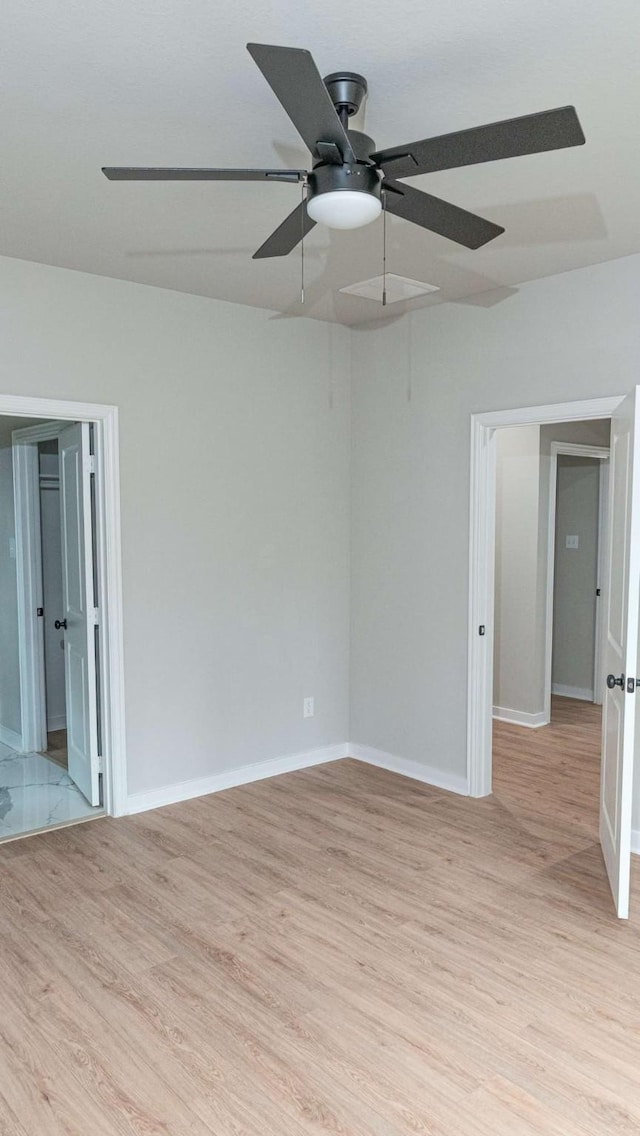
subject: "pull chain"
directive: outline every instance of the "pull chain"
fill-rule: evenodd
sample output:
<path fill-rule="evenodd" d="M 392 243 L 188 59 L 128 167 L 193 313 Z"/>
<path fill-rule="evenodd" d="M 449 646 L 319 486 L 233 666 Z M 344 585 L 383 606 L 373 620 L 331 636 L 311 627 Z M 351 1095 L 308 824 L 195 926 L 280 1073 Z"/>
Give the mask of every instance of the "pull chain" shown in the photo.
<path fill-rule="evenodd" d="M 301 187 L 301 298 L 300 302 L 303 305 L 305 301 L 304 288 L 304 248 L 305 226 L 305 182 L 302 180 Z"/>
<path fill-rule="evenodd" d="M 386 283 L 386 261 L 387 247 L 386 224 L 386 192 L 382 188 L 383 227 L 383 277 L 382 300 L 382 305 L 386 306 L 387 302 Z"/>

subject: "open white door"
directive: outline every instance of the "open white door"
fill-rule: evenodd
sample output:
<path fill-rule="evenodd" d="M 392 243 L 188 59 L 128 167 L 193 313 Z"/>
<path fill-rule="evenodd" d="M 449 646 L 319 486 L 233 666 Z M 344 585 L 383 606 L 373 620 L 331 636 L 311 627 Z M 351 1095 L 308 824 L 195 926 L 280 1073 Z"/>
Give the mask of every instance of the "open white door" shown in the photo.
<path fill-rule="evenodd" d="M 620 918 L 628 918 L 629 900 L 635 720 L 637 667 L 638 615 L 640 588 L 640 432 L 638 418 L 640 407 L 640 388 L 636 388 L 613 413 L 611 429 L 611 472 L 607 566 L 608 572 L 608 595 L 605 623 L 604 661 L 607 678 L 603 706 L 603 717 L 600 816 L 600 839 L 617 913 Z"/>
<path fill-rule="evenodd" d="M 88 422 L 67 427 L 59 436 L 60 498 L 62 541 L 63 607 L 65 626 L 65 667 L 68 767 L 69 774 L 91 805 L 100 805 L 95 638 L 96 621 L 94 603 L 91 492 L 90 428 Z"/>

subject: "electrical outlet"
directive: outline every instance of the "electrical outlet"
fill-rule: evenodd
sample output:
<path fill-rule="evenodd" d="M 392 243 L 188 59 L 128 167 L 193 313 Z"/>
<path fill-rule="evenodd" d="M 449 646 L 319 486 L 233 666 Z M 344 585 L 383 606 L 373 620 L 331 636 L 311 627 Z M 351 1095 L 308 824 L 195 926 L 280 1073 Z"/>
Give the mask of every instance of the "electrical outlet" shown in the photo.
<path fill-rule="evenodd" d="M 566 540 L 565 547 L 568 549 L 579 549 L 579 535 L 566 535 Z"/>
<path fill-rule="evenodd" d="M 303 718 L 310 718 L 314 716 L 314 697 L 306 697 L 303 702 Z"/>

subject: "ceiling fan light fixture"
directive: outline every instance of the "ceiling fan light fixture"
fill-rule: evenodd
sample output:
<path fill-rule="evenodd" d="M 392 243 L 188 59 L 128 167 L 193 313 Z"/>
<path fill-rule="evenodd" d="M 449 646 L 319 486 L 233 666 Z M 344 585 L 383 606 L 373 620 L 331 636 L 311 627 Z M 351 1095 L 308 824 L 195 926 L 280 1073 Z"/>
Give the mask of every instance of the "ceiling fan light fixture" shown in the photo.
<path fill-rule="evenodd" d="M 371 223 L 381 214 L 381 199 L 368 192 L 338 189 L 314 196 L 308 201 L 307 210 L 312 220 L 334 229 L 355 229 Z"/>

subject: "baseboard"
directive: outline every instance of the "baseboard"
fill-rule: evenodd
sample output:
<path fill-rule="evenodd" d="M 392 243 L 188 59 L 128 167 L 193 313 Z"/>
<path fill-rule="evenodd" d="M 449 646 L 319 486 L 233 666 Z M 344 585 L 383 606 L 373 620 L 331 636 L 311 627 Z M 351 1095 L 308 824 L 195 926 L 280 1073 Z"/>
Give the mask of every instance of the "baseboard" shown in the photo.
<path fill-rule="evenodd" d="M 59 715 L 55 715 L 47 719 L 47 732 L 54 732 L 66 729 L 66 714 L 61 714 Z"/>
<path fill-rule="evenodd" d="M 132 814 L 141 812 L 224 790 L 282 774 L 341 759 L 350 756 L 349 744 L 345 743 L 312 750 L 266 761 L 253 763 L 208 777 L 176 783 L 146 792 L 129 795 L 127 801 L 127 813 Z"/>
<path fill-rule="evenodd" d="M 631 850 L 632 854 L 640 855 L 640 829 L 632 829 L 631 836 Z"/>
<path fill-rule="evenodd" d="M 504 722 L 534 729 L 547 725 L 549 721 L 544 712 L 533 713 L 529 713 L 505 707 L 493 706 L 493 718 Z"/>
<path fill-rule="evenodd" d="M 566 697 L 591 702 L 594 700 L 594 689 L 582 688 L 553 683 L 551 688 L 552 694 L 563 697 Z"/>
<path fill-rule="evenodd" d="M 22 739 L 21 735 L 6 727 L 0 725 L 0 742 L 19 753 L 22 753 Z"/>
<path fill-rule="evenodd" d="M 412 760 L 399 757 L 378 749 L 364 745 L 356 744 L 351 744 L 348 750 L 349 756 L 365 763 L 370 764 L 418 781 L 459 794 L 468 795 L 468 785 L 467 778 L 462 776 L 445 772 Z"/>

